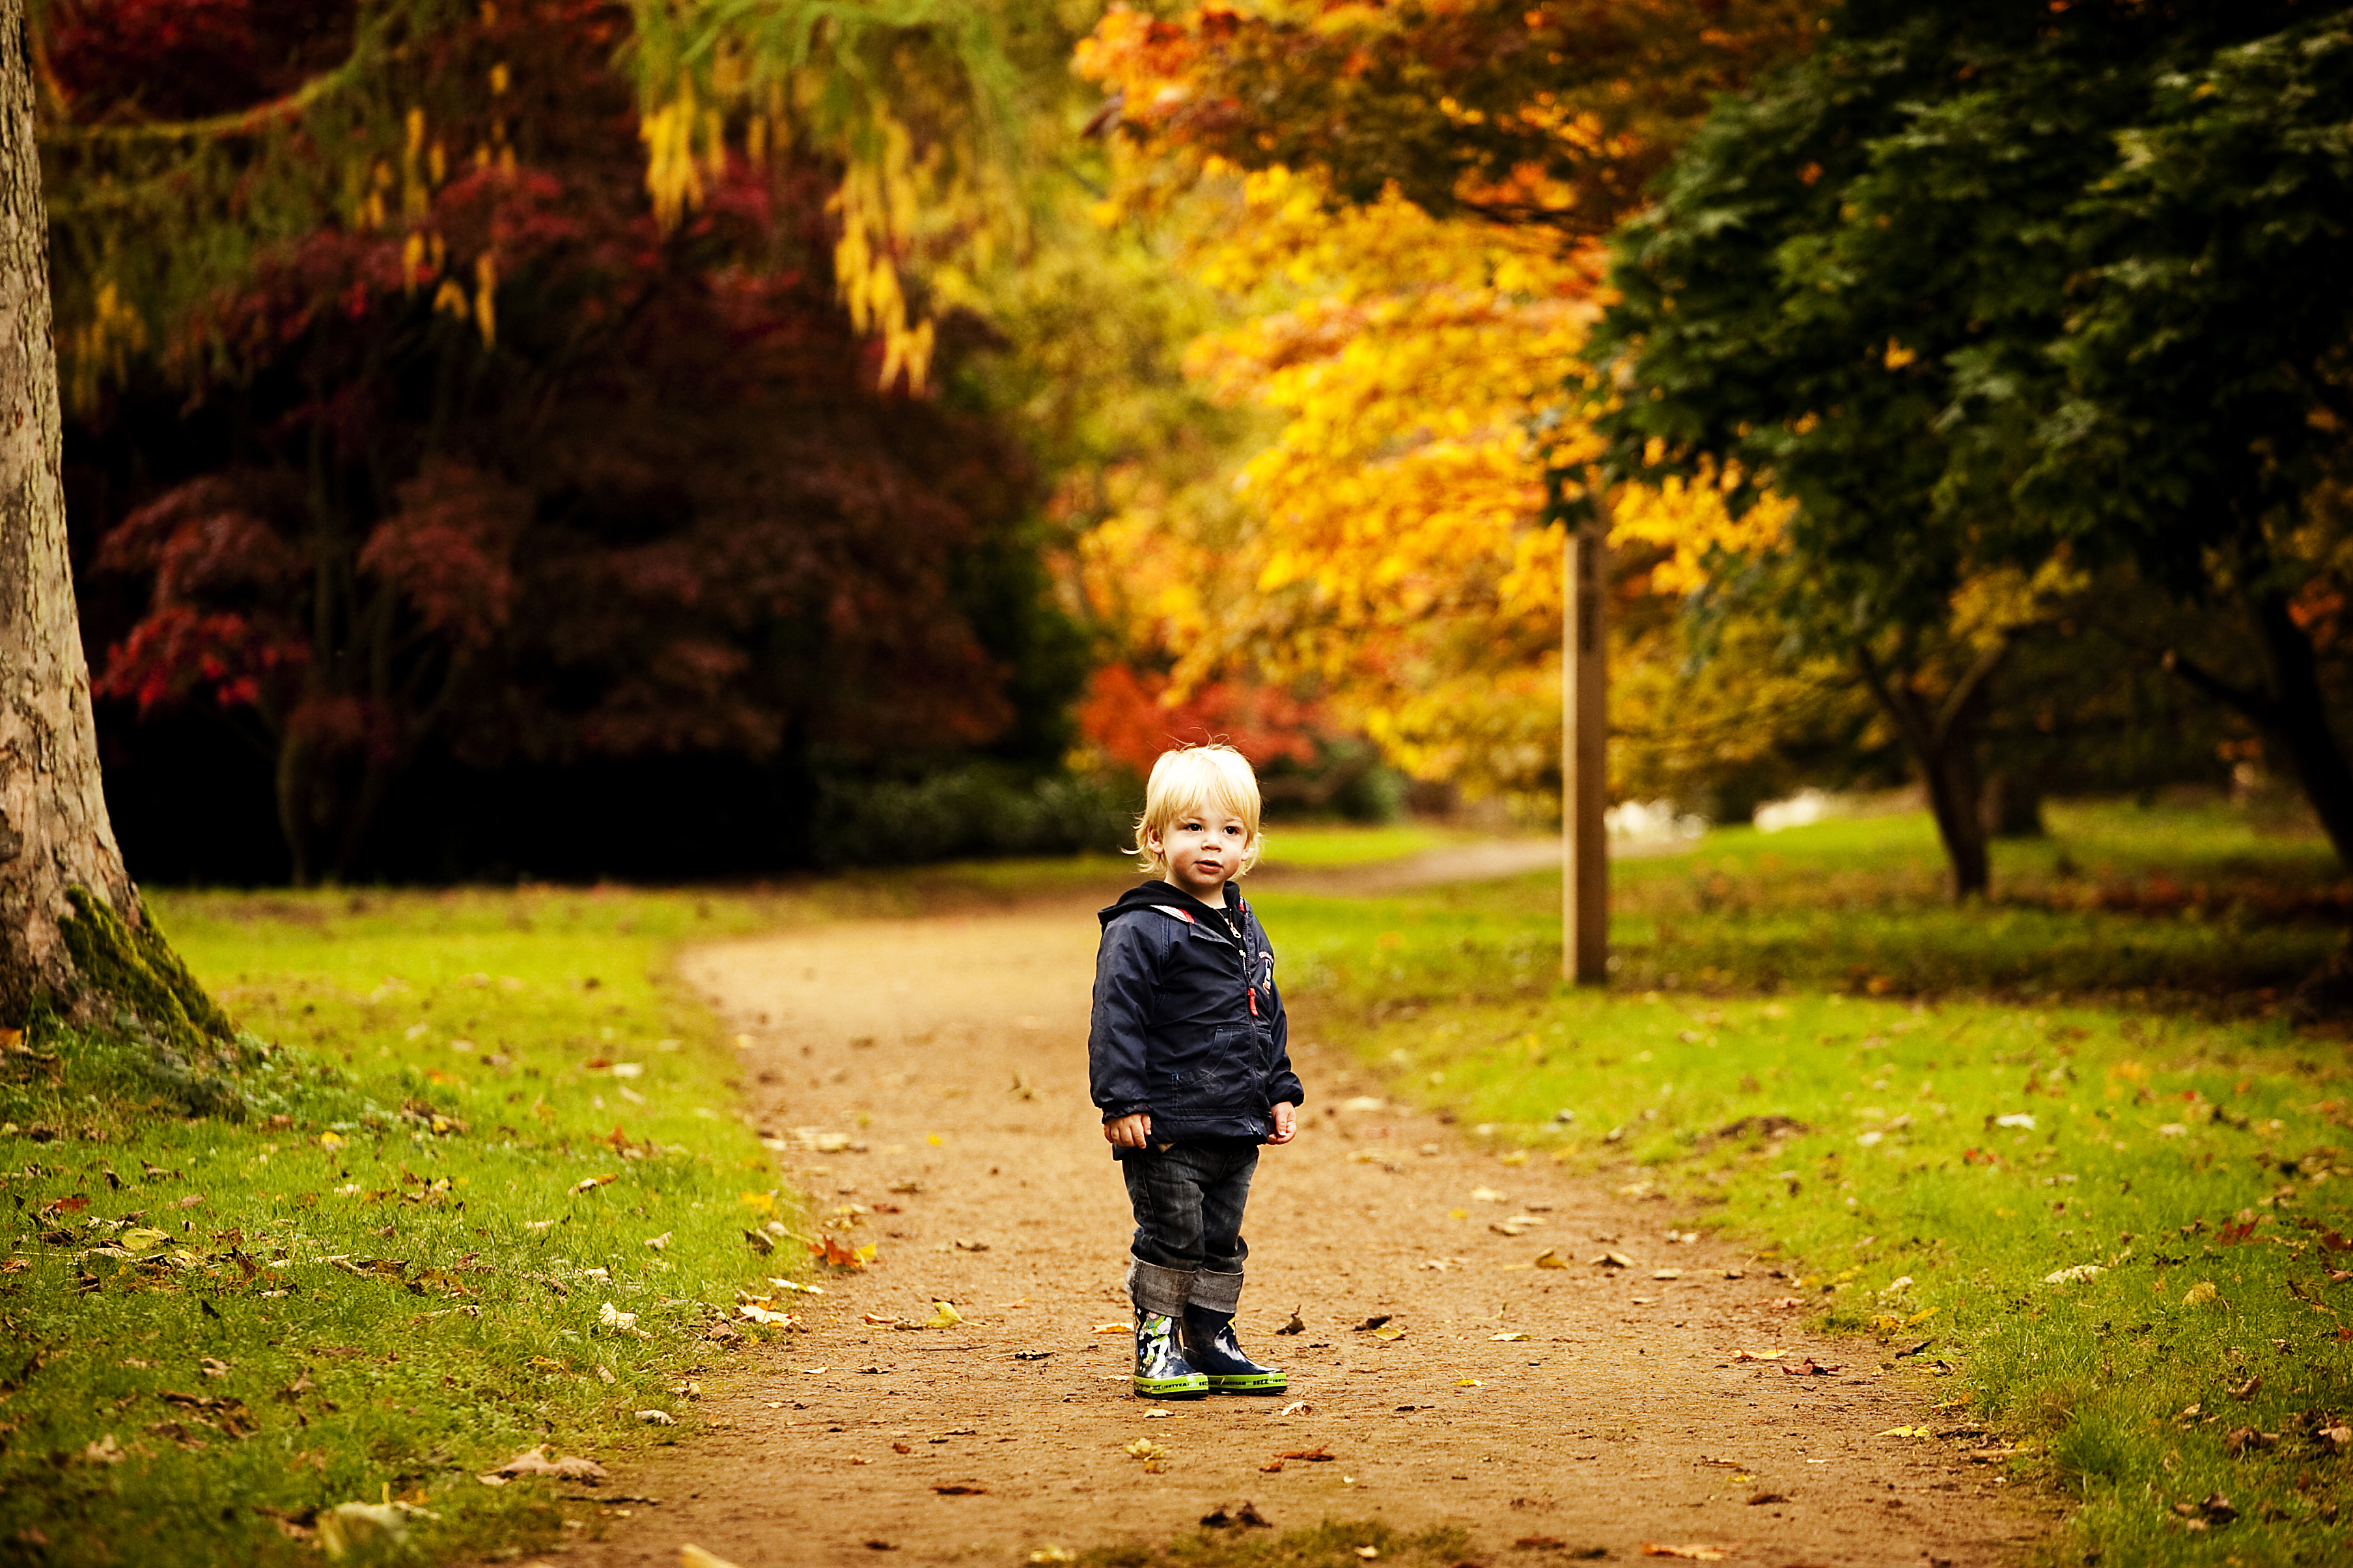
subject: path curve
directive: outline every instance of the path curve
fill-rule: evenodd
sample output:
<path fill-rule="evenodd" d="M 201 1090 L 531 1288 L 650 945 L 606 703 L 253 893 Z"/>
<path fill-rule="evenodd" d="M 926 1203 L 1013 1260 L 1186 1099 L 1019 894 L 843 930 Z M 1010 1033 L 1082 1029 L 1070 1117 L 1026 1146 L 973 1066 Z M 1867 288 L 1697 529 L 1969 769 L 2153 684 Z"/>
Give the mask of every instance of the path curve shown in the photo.
<path fill-rule="evenodd" d="M 661 1500 L 616 1506 L 565 1562 L 670 1568 L 689 1541 L 747 1568 L 876 1563 L 879 1542 L 902 1563 L 1021 1562 L 1037 1548 L 1164 1540 L 1246 1500 L 1282 1529 L 1332 1517 L 1462 1524 L 1484 1554 L 1537 1537 L 1638 1559 L 1644 1542 L 1710 1542 L 1777 1565 L 1996 1564 L 2043 1526 L 2032 1508 L 1941 1445 L 1879 1434 L 1937 1420 L 1929 1379 L 1881 1369 L 1881 1347 L 1804 1334 L 1782 1291 L 1725 1242 L 1669 1242 L 1698 1215 L 1618 1196 L 1540 1160 L 1511 1169 L 1429 1119 L 1372 1103 L 1373 1079 L 1301 1028 L 1294 1052 L 1312 1097 L 1301 1140 L 1263 1158 L 1250 1215 L 1250 1282 L 1240 1321 L 1245 1345 L 1293 1371 L 1288 1398 L 1152 1406 L 1129 1395 L 1124 1340 L 1093 1329 L 1124 1319 L 1124 1197 L 1086 1096 L 1085 1030 L 1096 929 L 1090 900 L 976 916 L 849 922 L 690 952 L 682 973 L 745 1032 L 748 1100 L 766 1130 L 794 1143 L 785 1175 L 821 1206 L 863 1205 L 855 1234 L 881 1248 L 872 1270 L 834 1281 L 804 1315 L 808 1327 L 705 1384 L 707 1433 L 615 1476 L 611 1493 Z M 1788 1349 L 1844 1370 L 1803 1377 L 1733 1359 L 1737 1350 Z M 957 1304 L 962 1328 L 913 1331 L 872 1325 L 868 1317 L 920 1320 L 943 1298 Z M 843 1152 L 799 1152 L 794 1128 L 848 1136 Z M 1141 1437 L 1168 1450 L 1155 1472 L 1122 1449 Z M 1335 1458 L 1266 1469 L 1277 1454 L 1322 1448 Z M 1383 1313 L 1405 1333 L 1387 1342 L 1356 1327 Z M 1546 1246 L 1575 1260 L 1566 1271 L 1530 1267 Z M 1279 1336 L 1295 1304 L 1306 1332 Z M 1589 1266 L 1606 1249 L 1635 1267 Z"/>

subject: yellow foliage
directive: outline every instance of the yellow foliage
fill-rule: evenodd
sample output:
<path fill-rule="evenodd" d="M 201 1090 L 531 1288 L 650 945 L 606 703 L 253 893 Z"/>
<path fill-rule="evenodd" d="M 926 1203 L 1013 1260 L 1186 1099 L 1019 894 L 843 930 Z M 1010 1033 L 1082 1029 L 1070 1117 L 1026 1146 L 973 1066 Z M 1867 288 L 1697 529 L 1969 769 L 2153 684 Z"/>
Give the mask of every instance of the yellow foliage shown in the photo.
<path fill-rule="evenodd" d="M 1362 729 L 1405 771 L 1482 790 L 1536 791 L 1557 759 L 1563 531 L 1545 519 L 1546 468 L 1576 470 L 1599 449 L 1588 428 L 1561 413 L 1597 304 L 1598 257 L 1532 226 L 1433 216 L 1392 192 L 1364 206 L 1335 206 L 1314 178 L 1280 169 L 1209 181 L 1226 198 L 1193 214 L 1186 260 L 1196 278 L 1249 304 L 1245 321 L 1195 342 L 1187 368 L 1219 397 L 1275 413 L 1281 428 L 1237 477 L 1229 506 L 1208 506 L 1199 493 L 1127 495 L 1082 547 L 1091 599 L 1127 622 L 1132 640 L 1175 653 L 1177 692 L 1238 670 L 1319 690 L 1337 720 Z M 1770 548 L 1788 510 L 1768 504 L 1735 521 L 1712 482 L 1613 497 L 1613 537 L 1665 552 L 1651 586 L 1678 595 L 1697 584 L 1715 553 Z"/>

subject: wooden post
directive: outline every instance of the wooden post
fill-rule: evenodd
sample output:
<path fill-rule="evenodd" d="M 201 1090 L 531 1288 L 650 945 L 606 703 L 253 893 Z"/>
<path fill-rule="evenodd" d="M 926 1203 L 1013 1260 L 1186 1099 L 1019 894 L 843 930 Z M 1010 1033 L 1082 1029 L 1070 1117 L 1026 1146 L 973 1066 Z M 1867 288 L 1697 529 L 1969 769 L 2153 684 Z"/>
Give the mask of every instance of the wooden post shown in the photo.
<path fill-rule="evenodd" d="M 1599 500 L 1593 499 L 1584 522 L 1569 533 L 1567 542 L 1563 679 L 1564 978 L 1578 985 L 1603 985 L 1607 982 L 1609 903 L 1606 829 L 1606 668 L 1604 627 L 1605 536 Z"/>

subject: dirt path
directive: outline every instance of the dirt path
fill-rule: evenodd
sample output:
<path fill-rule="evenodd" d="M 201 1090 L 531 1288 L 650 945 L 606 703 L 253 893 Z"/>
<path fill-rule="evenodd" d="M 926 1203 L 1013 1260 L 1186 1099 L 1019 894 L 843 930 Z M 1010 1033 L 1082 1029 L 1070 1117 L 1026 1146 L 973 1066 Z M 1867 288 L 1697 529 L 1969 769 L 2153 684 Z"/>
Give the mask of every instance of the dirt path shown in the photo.
<path fill-rule="evenodd" d="M 704 1402 L 704 1415 L 728 1425 L 615 1479 L 611 1492 L 661 1500 L 617 1506 L 566 1562 L 670 1566 L 689 1541 L 747 1567 L 888 1562 L 1019 1563 L 1039 1547 L 1166 1539 L 1247 1500 L 1279 1528 L 1335 1517 L 1462 1524 L 1486 1555 L 1535 1537 L 1639 1558 L 1644 1542 L 1713 1542 L 1769 1564 L 1993 1564 L 2042 1526 L 2036 1512 L 1941 1444 L 1877 1435 L 1893 1426 L 1939 1423 L 1929 1379 L 1881 1370 L 1881 1348 L 1802 1334 L 1776 1282 L 1718 1241 L 1672 1242 L 1697 1216 L 1615 1196 L 1537 1162 L 1512 1169 L 1429 1120 L 1373 1105 L 1370 1079 L 1306 1038 L 1293 1047 L 1312 1098 L 1303 1138 L 1262 1159 L 1251 1208 L 1244 1344 L 1293 1372 L 1288 1397 L 1153 1406 L 1130 1396 L 1125 1340 L 1093 1328 L 1124 1320 L 1124 1197 L 1086 1096 L 1084 1040 L 1096 924 L 1076 903 L 980 919 L 861 922 L 697 951 L 684 968 L 758 1043 L 744 1053 L 768 1130 L 847 1133 L 851 1152 L 787 1153 L 788 1176 L 825 1204 L 866 1205 L 856 1234 L 881 1247 L 870 1273 L 832 1281 L 793 1334 Z M 1787 1349 L 1843 1370 L 1803 1377 L 1733 1360 L 1737 1349 Z M 923 1319 L 941 1298 L 957 1304 L 961 1329 L 896 1331 L 865 1317 Z M 1121 1450 L 1142 1436 L 1168 1450 L 1155 1472 Z M 1321 1448 L 1335 1458 L 1266 1469 L 1276 1454 Z M 1382 1313 L 1405 1332 L 1388 1342 L 1356 1327 Z M 1546 1246 L 1575 1260 L 1567 1271 L 1530 1266 Z M 1588 1265 L 1607 1248 L 1633 1260 L 1630 1269 Z M 1295 1303 L 1307 1331 L 1278 1337 Z"/>

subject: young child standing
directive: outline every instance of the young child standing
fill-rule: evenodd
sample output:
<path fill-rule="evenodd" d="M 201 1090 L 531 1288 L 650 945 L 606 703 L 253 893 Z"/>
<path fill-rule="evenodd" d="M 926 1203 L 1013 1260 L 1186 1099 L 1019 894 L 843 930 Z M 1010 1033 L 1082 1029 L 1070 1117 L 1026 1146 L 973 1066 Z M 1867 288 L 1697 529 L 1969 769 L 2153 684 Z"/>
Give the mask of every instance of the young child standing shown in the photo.
<path fill-rule="evenodd" d="M 1232 1330 L 1248 1257 L 1240 1228 L 1260 1145 L 1292 1142 L 1303 1090 L 1287 1058 L 1287 1023 L 1275 985 L 1270 941 L 1232 884 L 1255 862 L 1260 847 L 1261 795 L 1248 761 L 1226 745 L 1202 745 L 1165 752 L 1153 769 L 1135 841 L 1142 868 L 1153 877 L 1103 910 L 1090 1038 L 1091 1090 L 1131 1198 L 1135 1221 L 1127 1281 L 1136 1321 L 1134 1394 L 1154 1400 L 1282 1393 L 1286 1373 L 1256 1364 L 1240 1350 Z"/>

